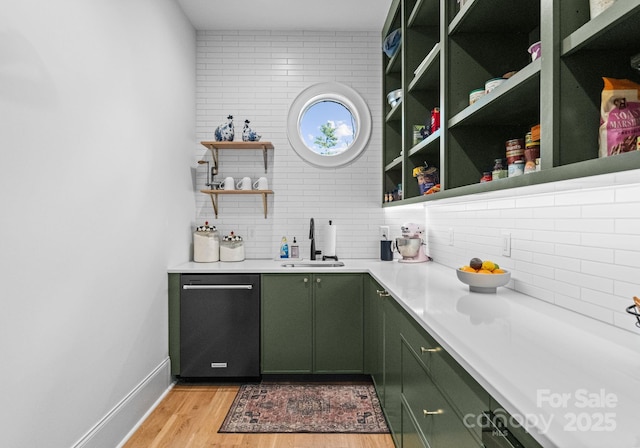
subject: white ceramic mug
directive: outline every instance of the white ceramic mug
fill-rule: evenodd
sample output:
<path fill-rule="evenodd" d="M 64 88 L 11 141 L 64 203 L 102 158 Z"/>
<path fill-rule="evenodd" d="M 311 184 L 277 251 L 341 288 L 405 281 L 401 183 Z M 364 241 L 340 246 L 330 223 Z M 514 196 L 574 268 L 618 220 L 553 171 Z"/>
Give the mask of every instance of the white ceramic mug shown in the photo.
<path fill-rule="evenodd" d="M 253 188 L 259 190 L 268 190 L 268 182 L 266 177 L 261 177 L 253 184 Z"/>
<path fill-rule="evenodd" d="M 250 177 L 244 177 L 236 183 L 236 188 L 242 190 L 251 190 L 252 188 L 251 189 L 252 186 Z"/>
<path fill-rule="evenodd" d="M 220 185 L 220 189 L 225 190 L 234 190 L 235 188 L 235 182 L 233 177 L 226 177 L 224 181 L 222 181 Z"/>

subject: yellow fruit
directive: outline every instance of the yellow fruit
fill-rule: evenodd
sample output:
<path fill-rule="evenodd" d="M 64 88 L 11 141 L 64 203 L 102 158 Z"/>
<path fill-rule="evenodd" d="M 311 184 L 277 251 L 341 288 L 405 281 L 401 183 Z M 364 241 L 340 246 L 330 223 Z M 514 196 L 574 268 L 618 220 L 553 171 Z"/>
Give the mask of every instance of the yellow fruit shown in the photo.
<path fill-rule="evenodd" d="M 479 274 L 492 274 L 492 272 L 488 270 L 484 269 L 481 269 L 476 272 Z"/>
<path fill-rule="evenodd" d="M 476 273 L 476 270 L 467 265 L 466 265 L 462 267 L 461 266 L 460 270 L 465 272 L 469 272 Z"/>
<path fill-rule="evenodd" d="M 498 268 L 497 268 L 492 271 L 493 274 L 504 274 L 506 271 L 502 269 Z"/>
<path fill-rule="evenodd" d="M 488 261 L 483 261 L 482 265 L 482 269 L 485 270 L 489 271 L 493 271 L 496 267 L 495 263 L 491 261 L 487 260 Z"/>

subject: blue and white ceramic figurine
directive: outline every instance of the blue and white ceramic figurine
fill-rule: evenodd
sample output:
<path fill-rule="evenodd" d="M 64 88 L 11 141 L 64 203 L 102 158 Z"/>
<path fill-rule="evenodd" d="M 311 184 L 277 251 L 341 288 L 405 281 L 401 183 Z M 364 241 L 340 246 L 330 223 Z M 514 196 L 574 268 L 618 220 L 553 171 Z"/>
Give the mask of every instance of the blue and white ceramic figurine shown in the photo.
<path fill-rule="evenodd" d="M 249 127 L 250 120 L 245 120 L 245 122 L 242 133 L 242 140 L 245 141 L 259 141 L 261 137 L 261 135 L 259 135 Z"/>
<path fill-rule="evenodd" d="M 215 129 L 214 135 L 216 141 L 233 141 L 235 135 L 233 121 L 233 115 L 227 116 L 228 122 L 220 125 Z"/>

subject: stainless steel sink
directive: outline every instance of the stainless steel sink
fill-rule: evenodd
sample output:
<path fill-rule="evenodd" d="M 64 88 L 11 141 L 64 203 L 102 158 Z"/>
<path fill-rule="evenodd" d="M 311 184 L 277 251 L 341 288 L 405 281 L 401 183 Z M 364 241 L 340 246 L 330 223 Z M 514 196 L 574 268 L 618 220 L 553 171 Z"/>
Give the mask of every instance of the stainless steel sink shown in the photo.
<path fill-rule="evenodd" d="M 285 267 L 289 267 L 293 268 L 297 267 L 306 268 L 329 267 L 343 267 L 345 264 L 339 261 L 304 261 L 302 262 L 296 262 L 284 263 L 280 266 Z"/>

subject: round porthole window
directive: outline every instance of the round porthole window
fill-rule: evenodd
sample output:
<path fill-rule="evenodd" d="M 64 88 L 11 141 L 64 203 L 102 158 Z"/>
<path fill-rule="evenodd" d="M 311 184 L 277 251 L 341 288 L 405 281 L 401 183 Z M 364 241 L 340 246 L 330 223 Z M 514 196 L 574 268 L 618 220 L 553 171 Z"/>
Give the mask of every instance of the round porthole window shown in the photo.
<path fill-rule="evenodd" d="M 367 145 L 371 132 L 371 115 L 363 98 L 354 89 L 339 83 L 331 82 L 316 84 L 302 91 L 293 102 L 289 110 L 287 125 L 288 138 L 293 148 L 299 156 L 311 164 L 321 167 L 337 167 L 350 163 L 358 157 Z"/>

